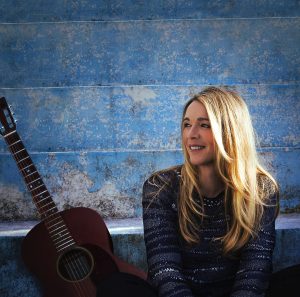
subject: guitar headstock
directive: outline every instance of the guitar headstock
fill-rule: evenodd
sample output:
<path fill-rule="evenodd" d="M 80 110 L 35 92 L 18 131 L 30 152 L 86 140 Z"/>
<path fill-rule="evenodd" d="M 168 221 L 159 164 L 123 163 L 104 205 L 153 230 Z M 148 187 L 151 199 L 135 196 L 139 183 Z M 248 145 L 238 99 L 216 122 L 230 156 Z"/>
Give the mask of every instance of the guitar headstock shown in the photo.
<path fill-rule="evenodd" d="M 1 97 L 0 100 L 0 121 L 2 126 L 0 128 L 0 134 L 4 136 L 16 130 L 16 126 L 14 118 L 9 106 L 8 105 L 6 100 L 5 97 Z"/>

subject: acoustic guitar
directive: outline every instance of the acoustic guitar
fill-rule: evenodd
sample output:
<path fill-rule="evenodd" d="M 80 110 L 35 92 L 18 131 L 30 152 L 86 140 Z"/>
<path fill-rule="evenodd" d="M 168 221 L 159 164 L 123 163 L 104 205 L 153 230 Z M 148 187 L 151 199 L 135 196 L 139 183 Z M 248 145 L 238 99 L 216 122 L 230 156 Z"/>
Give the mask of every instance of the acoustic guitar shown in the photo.
<path fill-rule="evenodd" d="M 110 234 L 101 216 L 95 211 L 88 208 L 80 207 L 59 211 L 26 149 L 16 130 L 16 125 L 6 100 L 3 96 L 0 100 L 0 120 L 2 125 L 0 132 L 4 138 L 31 195 L 42 221 L 32 228 L 22 241 L 22 257 L 26 266 L 41 282 L 45 297 L 96 297 L 96 284 L 104 278 L 116 272 L 123 272 L 132 274 L 146 280 L 146 274 L 142 271 L 116 257 L 113 253 L 113 247 Z"/>

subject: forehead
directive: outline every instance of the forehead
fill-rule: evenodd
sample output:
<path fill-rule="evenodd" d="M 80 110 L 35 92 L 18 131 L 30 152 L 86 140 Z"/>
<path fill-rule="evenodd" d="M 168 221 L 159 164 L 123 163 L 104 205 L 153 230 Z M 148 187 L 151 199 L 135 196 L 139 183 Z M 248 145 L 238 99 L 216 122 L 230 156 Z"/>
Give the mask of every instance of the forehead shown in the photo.
<path fill-rule="evenodd" d="M 184 118 L 189 118 L 190 120 L 200 118 L 208 118 L 208 115 L 206 109 L 204 105 L 198 101 L 193 101 L 188 107 L 185 113 Z"/>

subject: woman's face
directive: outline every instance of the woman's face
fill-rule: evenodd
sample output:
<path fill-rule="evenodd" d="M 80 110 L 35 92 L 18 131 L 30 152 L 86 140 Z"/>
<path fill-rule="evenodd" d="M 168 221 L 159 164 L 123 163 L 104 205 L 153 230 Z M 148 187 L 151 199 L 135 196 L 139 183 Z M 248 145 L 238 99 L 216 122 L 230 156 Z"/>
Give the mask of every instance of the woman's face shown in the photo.
<path fill-rule="evenodd" d="M 213 166 L 215 159 L 215 144 L 208 116 L 206 109 L 203 104 L 197 101 L 193 101 L 188 107 L 184 116 L 183 123 L 183 143 L 188 153 L 191 163 L 195 166 L 201 167 L 202 166 Z"/>

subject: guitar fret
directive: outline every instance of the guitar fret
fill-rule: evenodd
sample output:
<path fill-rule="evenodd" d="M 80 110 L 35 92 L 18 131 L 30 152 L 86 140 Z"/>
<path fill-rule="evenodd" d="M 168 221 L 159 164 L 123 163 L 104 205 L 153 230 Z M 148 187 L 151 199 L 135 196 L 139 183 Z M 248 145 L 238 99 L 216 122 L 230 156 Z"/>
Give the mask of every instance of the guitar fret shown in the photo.
<path fill-rule="evenodd" d="M 56 206 L 52 208 L 45 211 L 43 214 L 44 215 L 48 212 L 54 210 L 52 209 L 56 209 Z"/>
<path fill-rule="evenodd" d="M 71 244 L 62 248 L 56 250 L 59 252 L 61 252 L 66 249 L 73 246 L 75 243 L 75 242 Z"/>
<path fill-rule="evenodd" d="M 41 215 L 43 220 L 47 219 L 55 215 L 59 215 L 59 213 L 57 209 L 54 211 L 52 209 L 52 212 L 48 214 L 46 213 L 49 211 L 46 211 L 43 213 L 40 212 Z"/>
<path fill-rule="evenodd" d="M 35 174 L 33 173 L 37 173 L 37 171 L 35 171 L 25 176 L 24 174 L 24 176 L 25 178 L 30 177 L 28 176 Z"/>
<path fill-rule="evenodd" d="M 62 218 L 59 216 L 52 218 L 54 219 L 49 220 L 50 216 L 48 216 L 45 221 L 45 223 L 47 226 L 47 228 L 50 228 L 52 223 L 50 222 L 52 222 L 59 219 L 61 220 Z"/>
<path fill-rule="evenodd" d="M 66 227 L 66 226 L 63 221 L 60 221 L 59 224 L 61 224 L 61 225 L 52 230 L 50 229 L 55 227 L 53 226 L 48 227 L 49 232 L 53 232 L 52 233 L 57 231 L 58 230 L 62 228 L 65 228 L 61 230 L 56 233 L 52 234 L 51 236 L 53 237 L 58 236 L 62 236 L 59 234 L 67 235 L 65 234 L 69 234 L 69 232 Z"/>
<path fill-rule="evenodd" d="M 45 197 L 42 199 L 36 202 L 38 204 L 49 198 L 51 198 L 51 196 L 49 195 L 46 197 Z M 54 202 L 53 201 L 53 203 L 54 203 Z"/>
<path fill-rule="evenodd" d="M 60 241 L 53 241 L 54 245 L 58 248 L 61 246 L 62 246 L 69 243 L 70 242 L 74 240 L 70 237 L 68 238 L 66 238 Z"/>
<path fill-rule="evenodd" d="M 5 138 L 16 132 L 16 130 L 12 131 L 9 133 L 5 135 L 3 135 Z"/>
<path fill-rule="evenodd" d="M 64 222 L 62 221 L 60 221 L 50 226 L 48 229 L 54 227 L 54 226 L 59 224 Z"/>
<path fill-rule="evenodd" d="M 34 166 L 34 164 L 31 164 L 21 169 L 22 171 L 25 170 L 31 166 Z M 35 170 L 35 172 L 36 172 L 36 171 Z"/>
<path fill-rule="evenodd" d="M 65 233 L 66 237 L 61 236 L 57 238 L 53 239 L 53 240 L 55 243 L 59 243 L 65 241 L 67 239 L 71 239 L 73 238 L 69 235 L 71 234 L 66 234 Z"/>
<path fill-rule="evenodd" d="M 65 225 L 61 217 L 57 217 L 60 219 L 57 223 L 53 224 L 47 225 L 46 226 L 48 230 L 48 232 L 57 230 L 57 229 L 62 227 L 65 226 Z M 66 232 L 68 232 L 68 229 L 66 228 L 64 229 L 59 231 L 59 233 Z M 52 237 L 56 235 L 57 234 L 48 234 Z"/>
<path fill-rule="evenodd" d="M 36 179 L 28 183 L 27 185 L 29 185 L 39 180 L 41 180 L 40 176 L 39 178 Z"/>
<path fill-rule="evenodd" d="M 22 149 L 16 152 L 13 152 L 14 156 L 15 155 L 23 151 L 25 151 L 25 148 Z"/>
<path fill-rule="evenodd" d="M 40 195 L 48 191 L 46 190 L 42 192 L 35 196 L 32 197 L 36 198 Z"/>
<path fill-rule="evenodd" d="M 59 241 L 57 241 L 53 240 L 54 244 L 54 245 L 58 247 L 70 242 L 73 241 L 72 237 L 69 236 L 68 238 L 65 238 Z M 66 241 L 67 240 L 69 241 Z"/>
<path fill-rule="evenodd" d="M 61 226 L 53 230 L 49 231 L 50 234 L 56 231 L 57 230 L 62 229 L 60 228 L 64 228 L 67 226 L 64 225 L 62 226 Z"/>
<path fill-rule="evenodd" d="M 42 184 L 36 187 L 36 188 L 28 190 L 31 192 L 43 186 L 44 186 L 46 185 Z"/>
<path fill-rule="evenodd" d="M 65 229 L 58 231 L 58 232 L 51 235 L 52 238 L 58 237 L 58 238 L 63 236 L 70 235 L 70 233 L 65 227 Z M 63 222 L 60 223 L 64 224 Z"/>
<path fill-rule="evenodd" d="M 67 244 L 72 242 L 72 244 L 68 246 L 68 247 L 74 244 L 75 243 L 73 239 L 70 240 L 62 244 L 57 246 L 56 248 L 61 250 L 61 246 L 62 247 Z M 66 248 L 65 246 L 64 248 Z"/>
<path fill-rule="evenodd" d="M 28 156 L 18 161 L 17 164 L 18 164 L 23 161 L 31 157 Z"/>
<path fill-rule="evenodd" d="M 53 216 L 56 216 L 54 215 L 59 216 L 58 210 L 57 212 L 55 212 L 45 215 L 45 213 L 41 213 L 41 214 L 44 220 L 45 219 L 46 220 L 47 218 L 47 220 Z"/>
<path fill-rule="evenodd" d="M 40 207 L 40 209 L 41 209 L 48 206 L 52 204 L 53 205 L 55 205 L 53 201 L 51 201 L 51 202 Z"/>
<path fill-rule="evenodd" d="M 9 147 L 11 147 L 16 144 L 22 141 L 20 139 L 15 142 L 9 145 Z"/>

